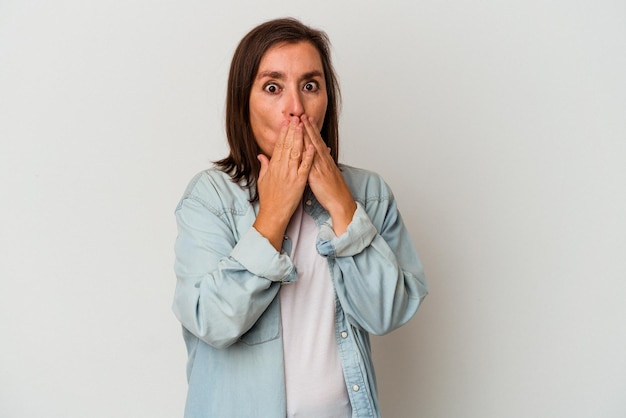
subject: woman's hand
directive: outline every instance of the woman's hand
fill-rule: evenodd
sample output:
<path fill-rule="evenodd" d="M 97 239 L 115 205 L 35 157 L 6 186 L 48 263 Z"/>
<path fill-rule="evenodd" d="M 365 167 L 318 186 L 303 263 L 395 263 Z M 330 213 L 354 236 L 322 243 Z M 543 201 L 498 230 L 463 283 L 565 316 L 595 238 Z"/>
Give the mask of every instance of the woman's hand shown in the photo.
<path fill-rule="evenodd" d="M 305 131 L 304 142 L 307 147 L 312 145 L 315 151 L 315 155 L 313 159 L 313 164 L 308 174 L 308 184 L 319 202 L 329 213 L 332 219 L 334 232 L 338 236 L 345 232 L 356 210 L 356 203 L 338 167 L 330 154 L 329 149 L 323 140 L 317 128 L 313 124 L 315 120 L 304 114 L 301 118 Z"/>
<path fill-rule="evenodd" d="M 302 198 L 307 182 L 314 158 L 315 152 L 313 145 L 309 144 L 305 146 L 304 139 L 303 124 L 295 117 L 283 125 L 273 151 L 271 159 L 262 154 L 257 155 L 261 165 L 257 186 L 260 207 L 259 212 L 253 226 L 260 233 L 267 238 L 278 252 L 281 248 L 284 234 L 290 219 Z"/>

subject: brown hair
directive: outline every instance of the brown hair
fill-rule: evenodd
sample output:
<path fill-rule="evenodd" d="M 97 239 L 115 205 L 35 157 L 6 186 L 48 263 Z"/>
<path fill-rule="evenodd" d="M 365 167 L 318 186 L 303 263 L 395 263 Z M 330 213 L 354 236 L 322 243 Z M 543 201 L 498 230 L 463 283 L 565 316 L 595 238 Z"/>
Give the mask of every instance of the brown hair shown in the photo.
<path fill-rule="evenodd" d="M 226 104 L 226 133 L 230 149 L 229 156 L 214 163 L 222 170 L 230 175 L 234 182 L 242 182 L 245 187 L 251 188 L 256 184 L 260 168 L 257 156 L 261 151 L 257 144 L 251 128 L 249 106 L 251 89 L 261 60 L 266 51 L 278 43 L 287 43 L 310 42 L 318 51 L 323 65 L 328 101 L 324 122 L 321 131 L 321 136 L 330 148 L 332 157 L 337 164 L 339 151 L 338 112 L 340 101 L 340 92 L 338 82 L 330 57 L 330 42 L 326 33 L 307 26 L 294 18 L 283 18 L 266 22 L 252 29 L 240 42 L 234 53 L 230 68 Z M 252 201 L 257 199 L 256 191 L 252 191 Z"/>

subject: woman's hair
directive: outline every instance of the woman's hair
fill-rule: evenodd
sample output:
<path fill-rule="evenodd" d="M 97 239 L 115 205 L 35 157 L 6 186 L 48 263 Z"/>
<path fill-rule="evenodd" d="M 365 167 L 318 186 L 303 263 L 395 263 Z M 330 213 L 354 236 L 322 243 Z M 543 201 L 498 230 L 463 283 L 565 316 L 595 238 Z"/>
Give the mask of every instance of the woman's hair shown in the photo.
<path fill-rule="evenodd" d="M 251 90 L 263 55 L 276 44 L 287 43 L 310 42 L 319 53 L 323 66 L 328 102 L 321 133 L 322 137 L 330 149 L 331 155 L 337 164 L 338 158 L 338 110 L 340 103 L 340 94 L 338 82 L 330 57 L 330 40 L 325 32 L 311 28 L 292 18 L 283 18 L 266 22 L 252 29 L 241 41 L 235 51 L 230 67 L 226 105 L 226 133 L 230 149 L 229 156 L 215 163 L 219 168 L 230 175 L 233 181 L 238 182 L 249 188 L 255 186 L 261 166 L 256 156 L 261 152 L 257 144 L 251 128 L 249 106 Z M 255 200 L 259 197 L 254 189 L 251 200 Z"/>

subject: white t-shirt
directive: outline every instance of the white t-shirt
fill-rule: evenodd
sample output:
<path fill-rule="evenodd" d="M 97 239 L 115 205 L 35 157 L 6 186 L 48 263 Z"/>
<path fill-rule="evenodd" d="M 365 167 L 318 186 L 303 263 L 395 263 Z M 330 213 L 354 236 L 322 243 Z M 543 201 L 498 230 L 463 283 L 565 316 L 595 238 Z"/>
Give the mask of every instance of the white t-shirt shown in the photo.
<path fill-rule="evenodd" d="M 287 416 L 301 418 L 350 418 L 351 408 L 339 356 L 335 326 L 335 298 L 327 260 L 319 255 L 315 245 L 318 232 L 318 228 L 311 216 L 305 213 L 301 204 L 294 214 L 287 229 L 287 235 L 292 240 L 291 257 L 298 271 L 298 281 L 281 286 L 280 295 L 285 369 Z"/>

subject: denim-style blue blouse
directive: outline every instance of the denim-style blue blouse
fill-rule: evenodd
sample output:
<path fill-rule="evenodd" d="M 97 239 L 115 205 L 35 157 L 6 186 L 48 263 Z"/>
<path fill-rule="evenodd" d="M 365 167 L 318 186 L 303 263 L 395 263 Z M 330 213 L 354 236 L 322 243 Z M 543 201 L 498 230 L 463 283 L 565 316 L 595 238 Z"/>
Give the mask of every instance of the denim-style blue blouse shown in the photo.
<path fill-rule="evenodd" d="M 177 278 L 173 310 L 182 325 L 184 339 L 188 353 L 187 375 L 189 387 L 185 410 L 186 418 L 221 417 L 284 417 L 286 413 L 279 291 L 281 285 L 297 280 L 297 272 L 291 259 L 289 238 L 285 236 L 282 251 L 278 252 L 253 226 L 259 207 L 257 202 L 251 203 L 249 190 L 233 182 L 229 176 L 214 167 L 195 175 L 175 210 L 178 228 L 175 250 L 175 270 Z M 369 334 L 383 335 L 406 323 L 415 313 L 428 292 L 421 264 L 390 189 L 380 176 L 369 171 L 341 165 L 341 170 L 357 204 L 357 210 L 346 232 L 338 237 L 333 233 L 331 217 L 309 190 L 304 197 L 304 209 L 314 218 L 319 230 L 316 245 L 318 253 L 327 259 L 335 293 L 335 326 L 342 367 L 354 417 L 380 417 L 376 385 L 370 350 Z"/>

